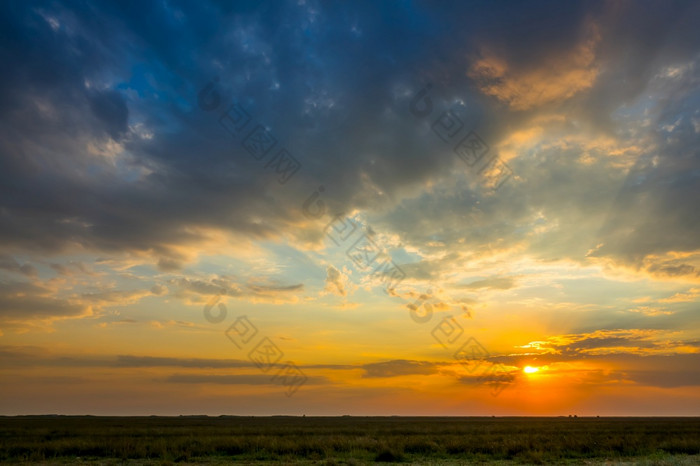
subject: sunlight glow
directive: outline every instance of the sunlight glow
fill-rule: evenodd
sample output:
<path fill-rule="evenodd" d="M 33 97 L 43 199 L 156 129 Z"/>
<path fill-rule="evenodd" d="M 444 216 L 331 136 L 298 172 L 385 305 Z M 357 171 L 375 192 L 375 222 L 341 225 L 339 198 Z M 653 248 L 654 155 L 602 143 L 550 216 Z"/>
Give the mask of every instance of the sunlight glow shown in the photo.
<path fill-rule="evenodd" d="M 525 373 L 530 374 L 535 373 L 539 371 L 539 368 L 530 366 L 526 366 L 523 370 Z"/>

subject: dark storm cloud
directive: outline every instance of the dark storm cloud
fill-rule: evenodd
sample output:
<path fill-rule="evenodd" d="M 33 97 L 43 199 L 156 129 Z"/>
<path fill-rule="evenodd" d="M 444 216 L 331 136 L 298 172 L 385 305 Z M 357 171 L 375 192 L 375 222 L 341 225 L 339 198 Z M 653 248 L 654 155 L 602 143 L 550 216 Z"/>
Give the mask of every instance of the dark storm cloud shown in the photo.
<path fill-rule="evenodd" d="M 189 29 L 163 26 L 169 34 L 160 34 L 159 27 L 168 20 L 155 4 L 147 21 L 141 16 L 150 6 L 140 2 L 132 10 L 124 6 L 124 17 L 107 7 L 31 6 L 15 5 L 2 15 L 9 24 L 5 30 L 3 50 L 12 67 L 3 76 L 0 115 L 5 125 L 0 152 L 3 161 L 0 230 L 5 247 L 57 250 L 75 243 L 102 250 L 150 250 L 163 257 L 163 268 L 173 267 L 181 258 L 166 245 L 195 240 L 197 236 L 181 231 L 189 223 L 222 225 L 218 214 L 247 194 L 255 198 L 255 187 L 225 183 L 228 187 L 217 191 L 216 184 L 224 184 L 224 177 L 211 177 L 182 163 L 203 165 L 195 156 L 208 149 L 198 142 L 195 127 L 200 118 L 191 123 L 179 121 L 184 117 L 172 100 L 186 98 L 183 81 L 173 78 L 183 70 L 198 70 L 195 62 L 181 63 L 172 53 L 182 52 L 181 57 L 193 56 L 195 50 L 183 35 Z M 86 152 L 86 144 L 106 145 L 110 138 L 122 141 L 135 155 L 115 170 Z M 152 144 L 137 142 L 133 132 L 125 135 L 130 124 L 144 123 L 157 133 Z M 134 181 L 128 170 L 150 169 L 160 163 L 154 176 Z M 94 89 L 105 84 L 123 89 Z M 179 69 L 168 69 L 164 63 L 171 63 Z M 255 206 L 252 200 L 240 206 Z M 265 230 L 255 227 L 252 235 Z M 170 157 L 165 163 L 159 155 Z M 211 197 L 201 191 L 205 186 Z M 202 206 L 212 209 L 204 214 Z"/>
<path fill-rule="evenodd" d="M 143 1 L 107 3 L 8 3 L 0 7 L 2 62 L 13 64 L 0 76 L 0 245 L 10 251 L 55 252 L 80 245 L 90 250 L 148 252 L 162 271 L 175 271 L 190 259 L 176 246 L 201 241 L 205 235 L 195 227 L 220 229 L 254 238 L 271 238 L 288 231 L 301 235 L 301 203 L 322 183 L 330 211 L 390 208 L 432 180 L 443 178 L 455 167 L 466 170 L 448 146 L 441 146 L 426 121 L 419 121 L 407 111 L 411 97 L 426 81 L 434 82 L 434 117 L 459 99 L 467 103 L 469 121 L 492 146 L 541 109 L 513 113 L 479 93 L 479 79 L 466 76 L 472 62 L 487 48 L 499 51 L 516 75 L 542 67 L 547 59 L 565 56 L 583 40 L 587 22 L 594 22 L 601 38 L 595 53 L 605 68 L 591 89 L 565 103 L 579 125 L 609 136 L 624 129 L 610 117 L 614 111 L 635 101 L 663 67 L 692 60 L 700 40 L 694 26 L 699 8 L 691 2 L 645 3 L 639 8 L 613 2 L 514 2 L 504 6 L 485 2 L 440 4 L 367 2 L 332 6 L 312 2 L 236 3 L 228 7 L 211 1 L 180 5 Z M 589 234 L 604 222 L 589 215 L 608 208 L 614 177 L 606 165 L 579 166 L 552 148 L 542 159 L 536 151 L 513 163 L 520 180 L 501 189 L 496 198 L 469 194 L 440 198 L 432 211 L 426 198 L 409 202 L 384 219 L 386 230 L 404 232 L 408 242 L 421 245 L 437 234 L 449 245 L 466 236 L 466 220 L 453 214 L 480 205 L 484 227 L 468 236 L 475 246 L 524 238 L 531 216 L 542 211 L 569 227 L 534 246 L 544 257 L 581 256 L 592 247 Z M 651 118 L 656 126 L 682 118 L 677 136 L 656 135 L 661 163 L 636 169 L 644 180 L 623 190 L 604 230 L 598 253 L 628 259 L 655 252 L 697 248 L 698 215 L 692 201 L 698 199 L 697 133 L 692 125 L 693 104 L 684 103 L 697 87 L 697 68 L 690 69 Z M 210 114 L 196 107 L 198 91 L 216 75 L 225 103 L 236 98 L 256 122 L 268 126 L 277 139 L 304 167 L 283 187 L 216 120 L 223 106 Z M 653 199 L 651 215 L 641 215 L 640 193 Z M 628 221 L 640 232 L 627 238 Z M 413 229 L 419 220 L 427 229 Z"/>
<path fill-rule="evenodd" d="M 104 125 L 105 130 L 111 138 L 118 142 L 128 129 L 128 109 L 124 98 L 118 91 L 108 90 L 109 91 L 96 92 L 89 97 L 90 107 L 93 113 Z"/>
<path fill-rule="evenodd" d="M 194 107 L 196 92 L 215 74 L 220 76 L 223 95 L 239 97 L 256 119 L 265 122 L 304 163 L 304 177 L 335 186 L 328 194 L 341 210 L 355 205 L 370 207 L 377 203 L 367 184 L 376 184 L 390 199 L 400 187 L 420 181 L 452 165 L 452 157 L 428 153 L 425 138 L 415 135 L 415 124 L 405 113 L 406 97 L 399 101 L 393 94 L 397 84 L 410 90 L 437 71 L 434 51 L 451 56 L 461 52 L 455 44 L 464 42 L 463 27 L 449 38 L 437 34 L 453 16 L 448 12 L 407 4 L 361 5 L 330 8 L 319 5 L 284 4 L 224 7 L 204 2 L 180 8 L 156 2 L 91 3 L 40 3 L 4 5 L 2 47 L 5 62 L 13 65 L 2 77 L 0 117 L 4 123 L 1 226 L 2 242 L 8 248 L 57 250 L 75 243 L 101 250 L 143 249 L 164 257 L 160 264 L 165 271 L 178 268 L 182 259 L 168 245 L 197 240 L 197 234 L 182 231 L 190 224 L 223 228 L 258 237 L 274 234 L 296 220 L 303 197 L 271 197 L 260 169 L 211 117 Z M 85 152 L 87 143 L 106 144 L 109 138 L 121 142 L 132 155 L 116 168 L 102 165 Z M 139 123 L 153 133 L 151 139 L 141 139 L 135 129 Z M 141 176 L 125 172 L 126 168 L 149 172 Z M 253 222 L 252 215 L 264 215 L 268 222 Z M 462 82 L 460 68 L 448 75 Z M 311 191 L 297 187 L 294 194 L 304 196 Z"/>

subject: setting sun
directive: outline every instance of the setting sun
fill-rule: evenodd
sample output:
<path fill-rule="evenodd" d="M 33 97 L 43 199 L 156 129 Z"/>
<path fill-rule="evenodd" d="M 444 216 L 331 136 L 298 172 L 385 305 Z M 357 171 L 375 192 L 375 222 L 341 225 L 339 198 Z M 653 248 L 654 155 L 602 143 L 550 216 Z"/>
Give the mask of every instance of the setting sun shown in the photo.
<path fill-rule="evenodd" d="M 523 370 L 524 372 L 528 374 L 532 374 L 538 372 L 539 370 L 539 368 L 530 366 L 526 366 Z"/>

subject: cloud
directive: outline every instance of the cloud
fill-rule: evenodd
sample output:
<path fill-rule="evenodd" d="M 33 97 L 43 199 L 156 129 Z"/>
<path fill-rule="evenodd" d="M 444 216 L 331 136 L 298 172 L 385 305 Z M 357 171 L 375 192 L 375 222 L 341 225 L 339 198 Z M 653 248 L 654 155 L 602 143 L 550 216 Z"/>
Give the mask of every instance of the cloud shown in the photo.
<path fill-rule="evenodd" d="M 145 368 L 152 367 L 174 367 L 208 369 L 222 369 L 255 367 L 251 361 L 231 359 L 184 358 L 123 355 L 95 357 L 69 356 L 57 356 L 45 349 L 30 347 L 2 346 L 0 350 L 0 357 L 5 365 L 20 365 L 25 367 L 40 366 L 83 367 Z"/>
<path fill-rule="evenodd" d="M 86 377 L 64 376 L 22 376 L 21 378 L 23 382 L 34 385 L 39 384 L 54 385 L 58 384 L 63 385 L 63 384 L 70 385 L 82 385 L 91 383 L 94 380 Z"/>
<path fill-rule="evenodd" d="M 323 220 L 309 221 L 302 206 L 317 186 L 325 185 L 322 200 L 330 212 L 364 211 L 383 215 L 386 234 L 400 234 L 403 244 L 426 254 L 441 244 L 451 248 L 521 246 L 545 257 L 579 257 L 591 248 L 590 235 L 602 222 L 594 212 L 605 211 L 624 173 L 611 171 L 607 147 L 593 152 L 581 139 L 628 139 L 650 149 L 643 159 L 659 158 L 659 163 L 636 167 L 655 209 L 671 228 L 658 229 L 644 223 L 624 193 L 610 216 L 630 212 L 619 225 L 614 219 L 605 229 L 598 254 L 624 261 L 655 251 L 700 249 L 692 240 L 697 226 L 682 199 L 694 199 L 694 157 L 681 155 L 693 147 L 694 125 L 682 104 L 693 92 L 695 35 L 685 19 L 695 11 L 693 5 L 653 6 L 644 14 L 627 5 L 585 4 L 515 6 L 506 13 L 491 6 L 406 6 L 357 5 L 345 10 L 317 4 L 318 21 L 308 22 L 310 6 L 289 2 L 264 15 L 207 2 L 182 8 L 180 19 L 159 2 L 145 2 L 141 7 L 100 5 L 86 10 L 55 4 L 5 10 L 8 59 L 15 64 L 3 77 L 0 112 L 5 122 L 0 152 L 5 168 L 1 176 L 0 241 L 3 248 L 49 255 L 78 250 L 110 255 L 134 254 L 164 272 L 178 272 L 204 252 L 232 241 L 290 240 L 301 248 L 320 242 Z M 431 122 L 458 99 L 467 107 L 467 126 L 476 126 L 494 152 L 514 163 L 516 179 L 494 197 L 456 176 L 468 169 L 432 132 Z M 270 127 L 278 143 L 303 163 L 295 181 L 281 186 L 263 162 L 255 160 L 242 145 L 242 136 L 229 134 L 216 119 L 225 105 L 209 113 L 197 107 L 197 93 L 217 74 L 219 94 L 226 103 L 238 98 L 255 123 Z M 426 81 L 434 82 L 433 115 L 419 121 L 406 109 L 415 92 Z M 671 98 L 653 102 L 645 124 L 625 113 L 646 90 L 655 96 L 666 94 Z M 426 280 L 451 271 L 437 271 L 428 260 L 407 265 L 407 275 Z M 621 235 L 630 223 L 645 234 L 628 241 Z M 688 273 L 690 264 L 660 268 L 659 273 Z M 673 125 L 673 139 L 644 128 Z M 515 133 L 551 135 L 514 143 Z M 384 53 L 367 58 L 366 49 L 381 42 Z M 389 31 L 379 20 L 390 10 L 394 21 Z M 419 29 L 412 22 L 417 15 L 431 18 Z M 290 24 L 307 24 L 308 35 Z M 472 224 L 472 214 L 482 215 L 479 225 Z M 658 45 L 649 44 L 647 37 L 659 37 Z M 343 60 L 336 58 L 342 42 Z"/>
<path fill-rule="evenodd" d="M 189 294 L 208 296 L 229 296 L 239 298 L 247 298 L 253 301 L 276 302 L 285 302 L 296 301 L 298 293 L 304 289 L 304 284 L 283 285 L 272 283 L 257 282 L 253 280 L 249 280 L 245 283 L 241 283 L 227 277 L 219 277 L 208 281 L 184 278 L 174 279 L 171 282 L 180 296 L 185 296 Z"/>
<path fill-rule="evenodd" d="M 36 321 L 82 317 L 92 315 L 92 309 L 89 304 L 75 299 L 66 299 L 55 297 L 55 290 L 40 284 L 21 282 L 0 282 L 0 321 L 14 323 L 25 323 Z"/>
<path fill-rule="evenodd" d="M 285 380 L 282 378 L 276 378 L 270 375 L 257 374 L 239 375 L 201 375 L 179 374 L 175 374 L 166 378 L 166 382 L 173 383 L 200 384 L 248 385 L 285 385 Z M 330 382 L 326 377 L 319 376 L 305 378 L 304 384 L 315 385 L 326 384 Z"/>
<path fill-rule="evenodd" d="M 700 296 L 700 288 L 695 287 L 690 289 L 686 292 L 681 292 L 677 293 L 670 297 L 658 300 L 663 303 L 669 303 L 692 302 L 697 301 Z"/>
<path fill-rule="evenodd" d="M 6 255 L 0 255 L 0 269 L 8 271 L 17 273 L 25 276 L 32 277 L 36 277 L 38 272 L 36 268 L 30 264 L 26 264 L 20 265 L 13 257 Z"/>
<path fill-rule="evenodd" d="M 176 367 L 199 368 L 228 368 L 251 367 L 255 366 L 250 361 L 236 360 L 212 359 L 194 358 L 190 359 L 169 357 L 159 357 L 139 356 L 121 355 L 116 357 L 116 361 L 112 364 L 117 367 Z"/>
<path fill-rule="evenodd" d="M 345 297 L 355 288 L 349 278 L 350 271 L 346 269 L 342 272 L 330 264 L 326 270 L 326 282 L 325 291 L 339 296 Z"/>
<path fill-rule="evenodd" d="M 700 386 L 700 370 L 697 369 L 697 366 L 688 366 L 686 370 L 674 371 L 665 371 L 662 367 L 658 367 L 653 370 L 639 371 L 625 371 L 624 373 L 627 378 L 641 385 L 664 388 L 691 387 L 696 387 Z"/>
<path fill-rule="evenodd" d="M 648 316 L 670 315 L 674 313 L 663 308 L 659 308 L 650 306 L 639 306 L 639 307 L 628 309 L 629 312 L 638 313 Z"/>
<path fill-rule="evenodd" d="M 393 360 L 390 361 L 366 364 L 362 366 L 365 372 L 363 377 L 372 378 L 376 378 L 393 377 L 407 375 L 429 375 L 437 372 L 437 368 L 435 363 L 423 361 L 403 360 Z"/>
<path fill-rule="evenodd" d="M 122 290 L 106 289 L 97 292 L 85 293 L 80 296 L 81 300 L 91 303 L 95 306 L 106 306 L 115 305 L 124 306 L 136 303 L 145 297 L 155 294 L 150 290 Z"/>
<path fill-rule="evenodd" d="M 6 345 L 0 345 L 0 360 L 5 366 L 30 367 L 44 367 L 48 366 L 67 367 L 139 368 L 174 367 L 192 369 L 218 369 L 257 368 L 255 364 L 249 360 L 229 359 L 194 358 L 163 357 L 155 356 L 120 355 L 93 357 L 58 355 L 44 348 Z M 358 365 L 326 364 L 309 364 L 307 365 L 298 365 L 303 369 L 320 369 L 343 370 L 356 369 L 362 367 Z"/>
<path fill-rule="evenodd" d="M 51 263 L 50 267 L 60 275 L 71 276 L 79 274 L 90 275 L 97 275 L 90 268 L 88 265 L 82 262 L 69 261 L 66 263 Z"/>
<path fill-rule="evenodd" d="M 161 296 L 168 293 L 168 288 L 160 284 L 156 284 L 150 288 L 150 292 L 154 295 L 159 296 Z"/>
<path fill-rule="evenodd" d="M 513 71 L 507 61 L 490 52 L 486 52 L 469 67 L 468 75 L 478 83 L 481 92 L 505 102 L 515 110 L 527 110 L 533 107 L 555 102 L 560 102 L 570 98 L 579 93 L 592 87 L 599 73 L 599 66 L 595 59 L 595 51 L 601 40 L 599 29 L 593 22 L 586 25 L 581 42 L 571 49 L 554 56 L 547 56 L 533 68 Z"/>
<path fill-rule="evenodd" d="M 487 279 L 478 280 L 462 286 L 467 289 L 478 289 L 485 288 L 505 290 L 515 287 L 516 282 L 515 278 L 511 277 L 495 277 Z"/>
<path fill-rule="evenodd" d="M 613 354 L 625 354 L 647 356 L 655 354 L 670 355 L 690 352 L 700 352 L 700 347 L 697 342 L 667 338 L 665 331 L 650 329 L 616 329 L 612 330 L 598 330 L 588 333 L 559 335 L 550 337 L 542 341 L 533 341 L 519 348 L 534 349 L 541 354 L 548 354 L 557 355 L 568 358 L 575 358 L 586 356 Z"/>
<path fill-rule="evenodd" d="M 124 96 L 116 90 L 105 90 L 103 91 L 93 91 L 88 97 L 90 107 L 94 116 L 102 122 L 105 130 L 113 140 L 118 141 L 128 132 L 128 108 Z"/>

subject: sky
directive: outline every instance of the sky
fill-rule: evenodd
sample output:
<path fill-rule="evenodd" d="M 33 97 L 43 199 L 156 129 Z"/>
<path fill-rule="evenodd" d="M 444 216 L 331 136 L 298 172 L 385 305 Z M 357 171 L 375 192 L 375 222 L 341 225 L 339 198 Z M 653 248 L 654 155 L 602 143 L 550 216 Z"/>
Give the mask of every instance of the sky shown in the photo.
<path fill-rule="evenodd" d="M 1 2 L 0 11 L 0 245 L 0 414 L 190 415 L 576 415 L 700 416 L 700 3 L 692 1 L 373 2 L 270 1 L 194 2 L 140 0 L 112 2 L 49 1 Z"/>

